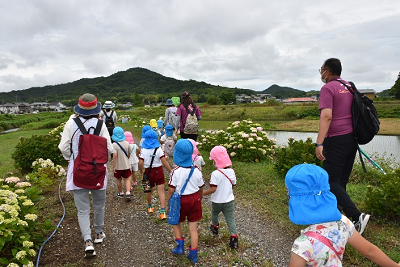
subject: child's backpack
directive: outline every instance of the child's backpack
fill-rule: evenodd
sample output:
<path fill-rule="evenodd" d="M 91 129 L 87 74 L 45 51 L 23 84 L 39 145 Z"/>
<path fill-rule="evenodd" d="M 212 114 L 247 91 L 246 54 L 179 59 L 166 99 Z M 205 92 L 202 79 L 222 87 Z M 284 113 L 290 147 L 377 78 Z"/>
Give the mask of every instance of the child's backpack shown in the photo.
<path fill-rule="evenodd" d="M 187 117 L 186 122 L 184 129 L 184 133 L 187 134 L 197 134 L 199 127 L 197 119 L 197 117 L 195 114 L 196 106 L 194 106 L 192 111 L 191 113 L 187 107 L 185 107 L 188 115 Z"/>
<path fill-rule="evenodd" d="M 171 137 L 167 137 L 165 142 L 164 145 L 164 150 L 165 154 L 169 157 L 172 157 L 174 152 L 175 145 L 175 141 L 173 140 L 173 136 L 169 136 Z"/>
<path fill-rule="evenodd" d="M 104 111 L 104 114 L 106 118 L 104 124 L 105 122 L 105 124 L 108 130 L 109 129 L 114 129 L 115 127 L 114 119 L 113 118 L 114 110 L 112 110 L 110 116 L 107 115 L 106 111 Z"/>
<path fill-rule="evenodd" d="M 89 189 L 101 189 L 104 185 L 104 181 L 106 173 L 106 167 L 104 166 L 108 160 L 108 155 L 107 142 L 106 138 L 99 136 L 103 124 L 102 120 L 98 120 L 96 128 L 91 127 L 87 130 L 81 121 L 79 117 L 73 119 L 82 133 L 83 134 L 79 137 L 78 154 L 74 161 L 73 178 L 73 183 L 79 187 Z M 93 134 L 89 134 L 91 128 L 94 130 Z"/>

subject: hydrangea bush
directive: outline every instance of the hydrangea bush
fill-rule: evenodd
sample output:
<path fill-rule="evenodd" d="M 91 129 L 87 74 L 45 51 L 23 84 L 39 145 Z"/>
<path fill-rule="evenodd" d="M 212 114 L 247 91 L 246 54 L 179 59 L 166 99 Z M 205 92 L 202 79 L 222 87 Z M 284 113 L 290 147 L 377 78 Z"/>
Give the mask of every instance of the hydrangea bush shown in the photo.
<path fill-rule="evenodd" d="M 26 179 L 33 182 L 36 186 L 43 188 L 47 188 L 55 183 L 60 178 L 65 177 L 66 173 L 65 169 L 60 165 L 55 164 L 49 159 L 44 160 L 42 157 L 32 162 L 32 167 L 33 171 L 27 175 L 26 174 Z"/>
<path fill-rule="evenodd" d="M 36 255 L 34 248 L 34 243 L 40 235 L 36 235 L 38 223 L 37 222 L 38 216 L 34 204 L 43 198 L 39 196 L 40 191 L 30 185 L 31 183 L 23 181 L 17 177 L 9 177 L 4 179 L 0 179 L 0 266 L 34 266 L 32 260 Z"/>
<path fill-rule="evenodd" d="M 215 146 L 220 145 L 226 148 L 232 159 L 245 162 L 257 162 L 271 160 L 276 148 L 276 140 L 268 138 L 267 134 L 263 129 L 260 124 L 254 123 L 250 120 L 244 120 L 232 122 L 226 130 L 211 131 L 207 131 L 201 134 L 198 139 L 198 148 L 206 150 L 210 150 Z"/>

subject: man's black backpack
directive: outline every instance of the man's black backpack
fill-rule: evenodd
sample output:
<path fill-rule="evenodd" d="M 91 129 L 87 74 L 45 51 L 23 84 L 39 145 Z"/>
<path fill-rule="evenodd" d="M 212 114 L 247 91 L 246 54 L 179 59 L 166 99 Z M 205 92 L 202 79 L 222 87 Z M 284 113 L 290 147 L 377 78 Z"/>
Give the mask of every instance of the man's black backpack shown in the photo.
<path fill-rule="evenodd" d="M 380 128 L 380 123 L 378 118 L 376 109 L 372 100 L 367 97 L 363 94 L 359 92 L 353 82 L 349 82 L 351 87 L 347 86 L 344 82 L 336 79 L 335 80 L 345 85 L 348 90 L 353 94 L 353 98 L 352 109 L 353 131 L 356 140 L 359 145 L 363 145 L 369 143 L 378 132 Z M 361 152 L 358 147 L 359 154 L 361 162 L 365 172 L 366 172 L 365 166 L 361 156 Z"/>
<path fill-rule="evenodd" d="M 104 124 L 105 122 L 106 127 L 109 129 L 114 129 L 115 127 L 114 121 L 113 118 L 114 110 L 112 110 L 110 116 L 107 115 L 106 111 L 104 111 L 104 114 L 106 118 Z"/>

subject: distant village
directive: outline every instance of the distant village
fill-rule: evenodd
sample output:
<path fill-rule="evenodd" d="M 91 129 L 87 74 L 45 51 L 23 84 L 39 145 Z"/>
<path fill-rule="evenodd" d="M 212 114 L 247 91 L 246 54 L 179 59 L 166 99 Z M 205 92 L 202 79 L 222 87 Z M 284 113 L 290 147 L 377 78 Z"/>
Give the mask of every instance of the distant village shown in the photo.
<path fill-rule="evenodd" d="M 60 112 L 70 108 L 60 102 L 46 103 L 48 102 L 35 102 L 30 104 L 25 102 L 20 103 L 7 103 L 0 105 L 0 113 L 7 114 L 27 114 L 31 113 L 35 114 L 43 111 L 47 111 Z M 236 103 L 265 103 L 270 99 L 278 101 L 287 104 L 310 103 L 318 102 L 318 97 L 316 96 L 310 97 L 292 98 L 281 100 L 282 99 L 277 99 L 269 94 L 260 94 L 252 95 L 240 94 L 236 96 Z M 371 99 L 374 99 L 376 96 L 376 92 L 372 89 L 359 89 L 360 93 L 361 92 Z M 122 104 L 117 104 L 117 106 L 121 106 L 125 108 L 128 108 L 132 106 L 130 102 Z M 162 106 L 162 103 L 158 104 Z"/>

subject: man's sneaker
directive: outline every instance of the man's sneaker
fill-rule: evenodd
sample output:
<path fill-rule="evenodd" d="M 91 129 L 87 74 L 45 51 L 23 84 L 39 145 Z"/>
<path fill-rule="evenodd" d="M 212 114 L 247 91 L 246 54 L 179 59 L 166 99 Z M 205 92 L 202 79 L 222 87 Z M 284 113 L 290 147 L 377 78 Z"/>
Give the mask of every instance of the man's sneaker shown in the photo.
<path fill-rule="evenodd" d="M 106 237 L 105 233 L 103 232 L 99 233 L 98 234 L 97 232 L 96 237 L 94 241 L 95 244 L 102 243 L 104 238 Z"/>
<path fill-rule="evenodd" d="M 361 213 L 361 214 L 358 221 L 354 223 L 355 227 L 355 228 L 360 234 L 361 235 L 364 231 L 369 220 L 370 216 L 369 214 Z"/>
<path fill-rule="evenodd" d="M 91 257 L 96 256 L 96 253 L 93 246 L 93 241 L 90 239 L 89 239 L 85 241 L 85 256 L 87 257 Z"/>
<path fill-rule="evenodd" d="M 148 207 L 148 210 L 147 208 L 148 213 L 153 213 L 154 211 L 154 207 Z"/>
<path fill-rule="evenodd" d="M 158 219 L 164 220 L 167 219 L 166 213 L 160 213 L 160 216 L 159 214 Z"/>

